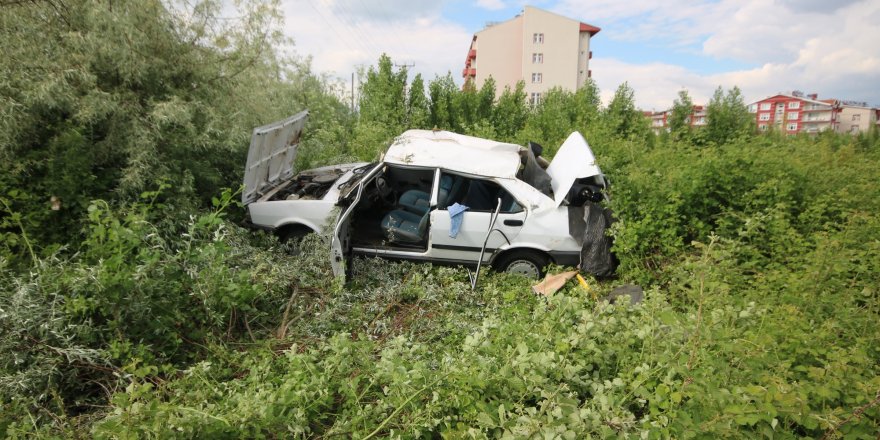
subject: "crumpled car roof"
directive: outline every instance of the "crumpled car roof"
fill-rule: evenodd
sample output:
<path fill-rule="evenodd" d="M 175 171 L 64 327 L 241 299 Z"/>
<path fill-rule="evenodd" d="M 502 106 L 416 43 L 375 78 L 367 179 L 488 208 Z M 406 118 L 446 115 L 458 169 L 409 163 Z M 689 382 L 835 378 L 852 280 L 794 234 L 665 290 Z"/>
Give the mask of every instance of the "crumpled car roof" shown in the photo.
<path fill-rule="evenodd" d="M 515 178 L 520 165 L 519 147 L 518 145 L 458 134 L 447 131 L 417 130 L 408 130 L 395 139 L 385 154 L 384 162 L 392 164 L 442 168 L 446 170 L 481 176 L 505 178 Z"/>

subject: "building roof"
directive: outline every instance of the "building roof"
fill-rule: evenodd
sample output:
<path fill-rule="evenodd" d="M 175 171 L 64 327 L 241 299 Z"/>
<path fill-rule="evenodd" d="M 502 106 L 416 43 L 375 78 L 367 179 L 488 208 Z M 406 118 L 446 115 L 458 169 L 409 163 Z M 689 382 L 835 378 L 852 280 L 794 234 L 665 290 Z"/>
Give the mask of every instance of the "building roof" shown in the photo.
<path fill-rule="evenodd" d="M 448 131 L 408 130 L 395 139 L 385 154 L 384 161 L 388 163 L 424 167 L 434 167 L 467 174 L 505 178 L 515 178 L 520 164 L 519 151 L 521 147 L 517 145 L 453 133 Z"/>
<path fill-rule="evenodd" d="M 577 20 L 552 12 L 532 6 L 525 6 L 522 12 L 510 19 L 498 22 L 489 23 L 481 30 L 474 35 L 475 40 L 477 35 L 495 26 L 509 22 L 514 20 L 521 19 L 528 9 L 536 10 L 546 14 L 550 14 L 563 19 L 577 22 Z M 591 37 L 600 32 L 601 28 L 583 22 L 579 22 L 579 28 L 580 32 L 589 32 Z"/>
<path fill-rule="evenodd" d="M 757 104 L 778 97 L 782 97 L 790 99 L 794 99 L 806 102 L 815 104 L 833 106 L 836 100 L 831 99 L 827 100 L 820 100 L 812 99 L 802 96 L 797 96 L 786 94 L 781 93 L 769 96 L 751 103 L 748 105 Z"/>
<path fill-rule="evenodd" d="M 591 37 L 601 31 L 600 27 L 593 26 L 586 23 L 581 22 L 580 25 L 580 32 L 589 32 Z"/>

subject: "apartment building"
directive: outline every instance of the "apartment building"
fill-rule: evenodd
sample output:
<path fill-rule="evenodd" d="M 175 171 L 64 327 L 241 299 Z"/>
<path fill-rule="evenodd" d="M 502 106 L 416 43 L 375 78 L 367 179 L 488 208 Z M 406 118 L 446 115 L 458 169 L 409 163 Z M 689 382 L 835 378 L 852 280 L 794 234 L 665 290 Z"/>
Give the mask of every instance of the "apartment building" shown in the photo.
<path fill-rule="evenodd" d="M 698 105 L 694 105 L 692 115 L 688 117 L 688 121 L 692 127 L 702 127 L 706 126 L 707 122 L 707 110 L 706 106 Z"/>
<path fill-rule="evenodd" d="M 672 109 L 658 112 L 652 111 L 644 111 L 643 115 L 650 120 L 650 127 L 655 134 L 659 134 L 664 131 L 669 132 L 668 119 L 671 117 Z M 694 105 L 692 113 L 686 119 L 691 127 L 698 128 L 706 126 L 707 122 L 707 113 L 706 106 L 700 105 Z"/>
<path fill-rule="evenodd" d="M 865 102 L 844 101 L 833 99 L 818 99 L 817 93 L 805 95 L 798 91 L 794 91 L 789 94 L 779 94 L 768 97 L 749 105 L 749 111 L 755 114 L 756 122 L 759 131 L 766 131 L 772 128 L 788 134 L 805 133 L 817 133 L 821 131 L 830 130 L 843 133 L 851 133 L 855 134 L 868 131 L 872 125 L 877 125 L 877 110 L 870 108 Z"/>
<path fill-rule="evenodd" d="M 600 28 L 534 7 L 525 6 L 522 12 L 514 18 L 503 22 L 491 24 L 473 36 L 462 74 L 466 82 L 472 82 L 478 89 L 491 76 L 500 91 L 506 86 L 513 88 L 519 80 L 524 81 L 526 95 L 530 103 L 537 104 L 548 90 L 554 87 L 575 90 L 583 85 L 590 76 L 589 61 L 592 57 L 590 38 L 599 32 Z"/>
<path fill-rule="evenodd" d="M 762 99 L 749 105 L 749 111 L 755 114 L 756 122 L 759 131 L 766 131 L 774 127 L 779 131 L 792 134 L 805 132 L 814 133 L 835 128 L 837 121 L 834 100 L 818 100 L 816 94 L 804 95 L 799 92 L 793 92 L 789 94 L 779 94 Z"/>
<path fill-rule="evenodd" d="M 643 116 L 649 120 L 650 127 L 654 134 L 659 134 L 662 132 L 669 130 L 668 125 L 667 118 L 670 111 L 643 111 Z"/>
<path fill-rule="evenodd" d="M 853 102 L 843 101 L 838 103 L 838 113 L 837 118 L 838 120 L 837 131 L 855 134 L 866 132 L 873 126 L 878 124 L 877 114 L 880 110 L 871 108 L 862 102 Z"/>

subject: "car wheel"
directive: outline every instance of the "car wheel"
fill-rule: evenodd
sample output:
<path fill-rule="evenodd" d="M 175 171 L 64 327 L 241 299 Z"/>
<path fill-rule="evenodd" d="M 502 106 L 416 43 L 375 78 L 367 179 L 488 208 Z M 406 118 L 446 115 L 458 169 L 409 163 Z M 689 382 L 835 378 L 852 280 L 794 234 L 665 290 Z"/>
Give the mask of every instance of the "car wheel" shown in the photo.
<path fill-rule="evenodd" d="M 309 228 L 302 225 L 291 225 L 282 228 L 277 233 L 279 241 L 282 245 L 282 248 L 287 254 L 295 256 L 300 254 L 301 249 L 300 244 L 303 238 L 307 235 L 314 232 Z"/>
<path fill-rule="evenodd" d="M 538 251 L 524 250 L 515 250 L 500 256 L 494 266 L 497 271 L 522 275 L 528 278 L 537 279 L 541 278 L 544 274 L 546 266 L 550 263 L 549 258 L 544 254 Z"/>

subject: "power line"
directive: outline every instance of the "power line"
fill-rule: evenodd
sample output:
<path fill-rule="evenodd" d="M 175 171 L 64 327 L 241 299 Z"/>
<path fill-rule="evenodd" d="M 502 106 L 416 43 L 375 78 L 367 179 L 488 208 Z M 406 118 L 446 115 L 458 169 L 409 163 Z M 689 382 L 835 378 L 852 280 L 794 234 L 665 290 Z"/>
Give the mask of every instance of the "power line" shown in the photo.
<path fill-rule="evenodd" d="M 323 12 L 322 12 L 313 4 L 311 0 L 307 0 L 307 2 L 312 8 L 321 18 L 325 23 L 338 38 L 351 50 L 356 50 L 347 40 L 343 35 L 326 17 Z M 369 48 L 363 46 L 360 40 L 356 38 L 355 40 L 360 46 L 361 44 L 360 50 L 364 50 L 365 52 L 369 52 Z"/>
<path fill-rule="evenodd" d="M 363 29 L 358 21 L 354 20 L 355 13 L 354 15 L 351 9 L 347 6 L 345 2 L 343 1 L 337 3 L 338 7 L 342 10 L 341 14 L 342 18 L 353 32 L 365 43 L 370 46 L 375 53 L 380 53 L 379 47 L 372 38 L 369 32 L 367 32 Z"/>
<path fill-rule="evenodd" d="M 372 8 L 365 4 L 363 0 L 359 0 L 360 4 L 364 7 L 364 9 L 369 17 L 375 22 L 379 21 L 373 13 L 374 8 Z M 394 36 L 400 41 L 404 41 L 403 39 L 394 27 L 388 26 L 389 30 L 394 33 Z"/>

